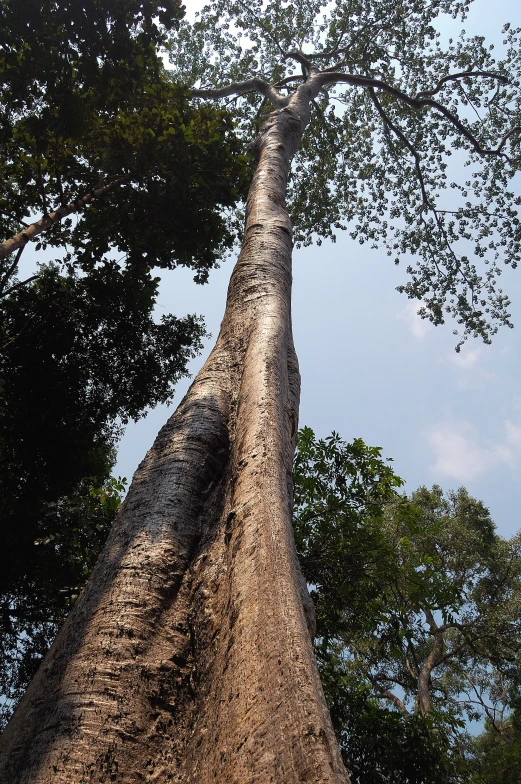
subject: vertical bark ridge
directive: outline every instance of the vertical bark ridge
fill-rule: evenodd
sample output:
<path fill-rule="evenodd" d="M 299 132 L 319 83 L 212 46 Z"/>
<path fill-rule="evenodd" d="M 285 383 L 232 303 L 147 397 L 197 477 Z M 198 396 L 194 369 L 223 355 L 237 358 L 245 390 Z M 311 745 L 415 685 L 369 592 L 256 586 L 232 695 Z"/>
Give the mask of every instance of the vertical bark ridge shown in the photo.
<path fill-rule="evenodd" d="M 200 538 L 200 513 L 205 501 L 211 506 L 212 486 L 227 460 L 227 428 L 226 395 L 215 385 L 205 381 L 197 381 L 140 466 L 105 549 L 86 588 L 0 740 L 0 780 L 8 782 L 50 782 L 91 781 L 111 781 L 111 775 L 125 775 L 125 768 L 141 768 L 143 755 L 121 754 L 131 739 L 135 747 L 143 746 L 143 753 L 154 756 L 154 735 L 166 731 L 160 721 L 155 730 L 153 716 L 158 706 L 156 696 L 171 684 L 173 692 L 188 688 L 182 663 L 189 642 L 186 605 L 176 600 Z M 165 652 L 151 663 L 150 650 Z"/>
<path fill-rule="evenodd" d="M 215 349 L 138 470 L 106 548 L 87 587 L 0 742 L 0 779 L 19 784 L 54 784 L 119 781 L 200 784 L 229 781 L 244 784 L 344 784 L 348 781 L 334 737 L 319 681 L 309 633 L 313 616 L 295 553 L 291 523 L 291 470 L 298 417 L 299 373 L 291 333 L 291 222 L 283 204 L 289 165 L 308 119 L 306 106 L 296 104 L 272 113 L 257 142 L 258 161 L 248 200 L 244 244 L 230 282 L 226 312 Z"/>

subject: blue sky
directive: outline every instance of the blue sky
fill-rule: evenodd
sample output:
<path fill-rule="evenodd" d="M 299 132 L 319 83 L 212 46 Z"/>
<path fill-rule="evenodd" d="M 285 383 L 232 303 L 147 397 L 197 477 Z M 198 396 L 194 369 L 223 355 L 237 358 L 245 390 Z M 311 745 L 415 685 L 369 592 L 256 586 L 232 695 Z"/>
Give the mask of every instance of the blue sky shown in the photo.
<path fill-rule="evenodd" d="M 336 429 L 346 440 L 361 436 L 368 444 L 382 446 L 384 456 L 394 458 L 396 471 L 406 480 L 406 491 L 436 483 L 447 489 L 463 486 L 486 503 L 502 535 L 508 536 L 518 531 L 521 494 L 521 387 L 519 369 L 521 322 L 520 271 L 505 271 L 501 284 L 511 298 L 514 330 L 502 329 L 490 346 L 470 340 L 457 355 L 452 324 L 434 328 L 416 315 L 417 305 L 394 290 L 405 278 L 405 269 L 395 267 L 384 251 L 371 251 L 342 235 L 337 242 L 294 252 L 294 336 L 302 373 L 301 424 L 311 426 L 321 437 Z M 210 275 L 210 285 L 196 287 L 186 269 L 164 274 L 158 304 L 158 312 L 203 314 L 209 329 L 216 337 L 224 310 L 226 288 L 234 260 L 228 260 Z M 129 425 L 121 443 L 115 474 L 130 477 L 173 409 L 161 405 L 140 422 Z M 521 6 L 512 0 L 498 0 L 494 3 L 477 0 L 465 28 L 468 32 L 485 34 L 493 42 L 500 42 L 503 22 L 521 26 Z M 195 374 L 213 345 L 213 339 L 207 342 L 205 353 L 191 364 Z M 179 383 L 175 400 L 180 400 L 190 382 Z"/>

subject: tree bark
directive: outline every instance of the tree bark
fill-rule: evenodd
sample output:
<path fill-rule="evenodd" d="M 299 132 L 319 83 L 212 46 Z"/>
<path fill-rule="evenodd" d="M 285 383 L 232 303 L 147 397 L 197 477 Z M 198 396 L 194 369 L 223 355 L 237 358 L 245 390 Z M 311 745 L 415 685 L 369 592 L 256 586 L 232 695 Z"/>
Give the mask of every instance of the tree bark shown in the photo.
<path fill-rule="evenodd" d="M 104 551 L 89 582 L 0 740 L 0 780 L 10 784 L 82 784 L 86 782 L 148 782 L 272 784 L 348 784 L 321 689 L 312 647 L 313 611 L 296 558 L 291 525 L 291 474 L 298 415 L 299 373 L 291 335 L 291 226 L 284 199 L 290 163 L 309 118 L 308 103 L 297 96 L 287 106 L 271 114 L 256 143 L 258 161 L 248 200 L 244 243 L 230 282 L 226 311 L 216 346 L 187 394 L 138 469 Z"/>
<path fill-rule="evenodd" d="M 445 627 L 439 629 L 430 610 L 424 610 L 424 612 L 434 638 L 433 647 L 420 670 L 418 678 L 418 687 L 416 704 L 416 708 L 419 713 L 424 715 L 430 712 L 431 705 L 430 682 L 432 670 L 436 667 L 442 657 L 445 643 L 444 642 L 443 632 Z"/>

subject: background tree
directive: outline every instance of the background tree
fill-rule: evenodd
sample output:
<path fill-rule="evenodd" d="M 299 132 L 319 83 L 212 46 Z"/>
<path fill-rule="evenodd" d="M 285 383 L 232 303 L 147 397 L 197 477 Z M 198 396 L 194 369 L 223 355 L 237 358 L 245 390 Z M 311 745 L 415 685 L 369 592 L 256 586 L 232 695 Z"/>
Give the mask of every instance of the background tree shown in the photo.
<path fill-rule="evenodd" d="M 438 13 L 464 14 L 464 5 L 446 0 L 401 5 L 384 0 L 286 5 L 280 2 L 244 5 L 222 0 L 204 10 L 199 20 L 173 43 L 179 78 L 205 81 L 191 92 L 195 98 L 237 98 L 239 130 L 253 141 L 256 165 L 247 201 L 243 246 L 229 286 L 227 308 L 215 349 L 139 469 L 91 579 L 3 734 L 0 769 L 5 777 L 54 782 L 112 777 L 207 782 L 224 781 L 346 782 L 320 686 L 311 641 L 313 613 L 297 563 L 291 528 L 291 466 L 297 427 L 299 376 L 291 335 L 290 311 L 292 224 L 284 203 L 293 159 L 295 163 L 289 188 L 292 214 L 303 216 L 296 237 L 309 238 L 306 226 L 326 235 L 333 224 L 358 217 L 354 232 L 362 241 L 390 237 L 390 250 L 412 249 L 420 260 L 407 293 L 427 301 L 425 314 L 440 323 L 447 307 L 461 319 L 465 331 L 489 339 L 498 322 L 507 322 L 506 300 L 496 286 L 495 250 L 510 264 L 520 255 L 514 201 L 506 185 L 518 164 L 517 135 L 519 51 L 516 31 L 504 33 L 510 45 L 505 61 L 495 64 L 481 39 L 463 40 L 442 52 L 433 23 Z M 436 195 L 447 180 L 444 156 L 456 149 L 482 165 L 472 183 L 451 189 L 464 200 L 458 207 L 443 207 Z M 493 261 L 482 277 L 456 243 L 470 235 L 479 259 L 488 229 Z M 467 100 L 484 107 L 484 117 L 476 124 L 465 116 Z M 335 90 L 344 104 L 337 123 L 327 105 Z M 325 110 L 338 132 L 330 136 L 322 122 Z M 248 33 L 244 48 L 237 40 L 239 25 Z M 392 223 L 384 219 L 390 195 Z"/>
<path fill-rule="evenodd" d="M 487 509 L 463 489 L 445 496 L 439 487 L 418 489 L 408 498 L 396 492 L 401 483 L 376 448 L 368 448 L 359 439 L 348 445 L 336 434 L 319 441 L 308 427 L 300 431 L 295 466 L 295 529 L 298 554 L 317 612 L 317 657 L 334 725 L 353 782 L 412 782 L 416 784 L 471 781 L 477 763 L 484 772 L 493 769 L 492 757 L 505 755 L 505 769 L 515 776 L 517 755 L 512 718 L 517 692 L 521 643 L 521 546 L 519 534 L 508 542 L 496 534 Z M 488 732 L 474 744 L 466 729 L 469 721 L 487 720 Z"/>
<path fill-rule="evenodd" d="M 487 719 L 484 732 L 478 737 L 474 745 L 475 764 L 476 769 L 472 779 L 472 784 L 498 784 L 503 781 L 507 784 L 514 784 L 519 781 L 521 773 L 521 737 L 519 723 L 519 695 L 514 703 L 514 711 L 505 711 L 507 701 L 503 699 L 500 707 L 496 701 L 495 708 L 501 707 L 493 719 Z M 511 693 L 508 697 L 513 698 Z"/>
<path fill-rule="evenodd" d="M 94 477 L 78 484 L 76 492 L 49 504 L 44 522 L 48 524 L 43 536 L 30 543 L 34 548 L 28 547 L 31 565 L 20 568 L 1 597 L 0 686 L 2 701 L 0 707 L 0 727 L 4 727 L 79 594 L 105 542 L 118 507 L 124 483 L 114 479 L 106 480 L 102 487 L 94 487 Z"/>

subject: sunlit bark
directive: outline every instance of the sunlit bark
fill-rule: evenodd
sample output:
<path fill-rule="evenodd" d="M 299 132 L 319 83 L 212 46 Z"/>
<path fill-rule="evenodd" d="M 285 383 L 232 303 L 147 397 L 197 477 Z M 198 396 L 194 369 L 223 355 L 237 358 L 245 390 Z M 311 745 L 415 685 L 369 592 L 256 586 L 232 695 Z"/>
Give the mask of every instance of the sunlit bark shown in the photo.
<path fill-rule="evenodd" d="M 205 784 L 209 782 L 343 784 L 347 782 L 322 694 L 311 642 L 313 611 L 295 555 L 291 523 L 291 471 L 298 416 L 299 372 L 291 334 L 291 224 L 285 208 L 285 192 L 290 163 L 309 118 L 310 89 L 305 87 L 269 118 L 256 142 L 257 166 L 249 196 L 243 247 L 230 282 L 226 311 L 216 346 L 186 396 L 137 471 L 106 548 L 88 584 L 0 741 L 0 780 L 20 784 L 155 781 Z"/>

